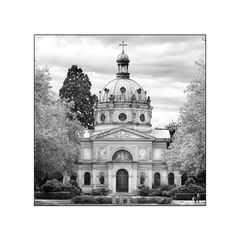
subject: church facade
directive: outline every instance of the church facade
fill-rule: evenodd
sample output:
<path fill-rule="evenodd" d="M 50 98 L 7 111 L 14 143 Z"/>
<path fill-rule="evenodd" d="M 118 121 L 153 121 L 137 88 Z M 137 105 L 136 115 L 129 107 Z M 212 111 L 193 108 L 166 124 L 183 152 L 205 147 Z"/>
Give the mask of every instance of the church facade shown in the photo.
<path fill-rule="evenodd" d="M 77 180 L 84 193 L 90 193 L 93 189 L 104 188 L 109 190 L 113 193 L 123 192 L 128 193 L 135 193 L 139 186 L 145 185 L 151 188 L 162 184 L 181 185 L 181 175 L 177 172 L 170 172 L 167 166 L 162 160 L 162 152 L 169 145 L 170 139 L 169 131 L 165 129 L 152 129 L 151 125 L 152 111 L 151 100 L 146 91 L 135 81 L 131 79 L 128 70 L 130 59 L 124 51 L 124 41 L 121 45 L 123 50 L 116 60 L 118 69 L 115 79 L 106 84 L 100 92 L 94 111 L 95 127 L 93 131 L 86 132 L 80 140 L 81 152 L 80 161 L 77 162 Z"/>

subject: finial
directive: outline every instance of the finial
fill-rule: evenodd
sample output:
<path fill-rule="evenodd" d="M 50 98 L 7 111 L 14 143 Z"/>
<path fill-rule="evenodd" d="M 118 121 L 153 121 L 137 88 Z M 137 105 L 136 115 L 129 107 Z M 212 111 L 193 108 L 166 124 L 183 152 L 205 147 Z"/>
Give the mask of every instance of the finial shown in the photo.
<path fill-rule="evenodd" d="M 126 46 L 128 45 L 124 43 L 124 41 L 121 41 L 123 42 L 119 44 L 119 46 L 122 46 L 122 53 L 124 53 L 124 46 Z"/>

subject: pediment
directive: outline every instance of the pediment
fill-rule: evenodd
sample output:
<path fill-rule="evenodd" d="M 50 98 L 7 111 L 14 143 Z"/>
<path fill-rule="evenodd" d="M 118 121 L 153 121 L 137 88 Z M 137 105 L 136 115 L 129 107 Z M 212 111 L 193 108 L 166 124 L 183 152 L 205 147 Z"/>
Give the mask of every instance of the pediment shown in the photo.
<path fill-rule="evenodd" d="M 155 138 L 151 136 L 144 133 L 142 133 L 138 131 L 130 129 L 121 128 L 119 129 L 115 129 L 103 132 L 98 134 L 91 137 L 91 140 L 125 140 L 123 141 L 130 140 L 155 140 Z"/>

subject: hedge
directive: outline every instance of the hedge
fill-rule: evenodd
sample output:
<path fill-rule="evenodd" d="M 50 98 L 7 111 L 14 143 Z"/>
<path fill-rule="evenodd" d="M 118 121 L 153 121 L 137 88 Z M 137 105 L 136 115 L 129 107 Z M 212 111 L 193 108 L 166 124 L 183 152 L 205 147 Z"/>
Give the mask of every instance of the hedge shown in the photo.
<path fill-rule="evenodd" d="M 98 198 L 91 196 L 76 196 L 72 198 L 71 201 L 76 204 L 112 204 L 112 198 L 108 197 L 96 197 Z M 130 198 L 130 202 L 133 204 L 153 204 L 151 203 L 160 204 L 171 204 L 172 199 L 171 198 L 163 197 L 141 197 L 139 198 Z M 126 198 L 124 198 L 123 203 L 126 204 L 127 202 Z M 119 204 L 119 198 L 115 199 L 117 200 L 116 203 Z"/>
<path fill-rule="evenodd" d="M 194 193 L 177 193 L 174 195 L 174 199 L 177 200 L 192 200 L 192 196 L 193 198 Z M 206 200 L 206 193 L 200 193 L 200 200 Z"/>
<path fill-rule="evenodd" d="M 71 199 L 71 200 L 73 203 L 80 204 L 112 204 L 112 199 L 107 197 L 100 197 L 96 198 L 91 196 L 76 196 Z"/>
<path fill-rule="evenodd" d="M 70 199 L 72 197 L 72 193 L 70 192 L 36 192 L 34 193 L 35 199 Z"/>

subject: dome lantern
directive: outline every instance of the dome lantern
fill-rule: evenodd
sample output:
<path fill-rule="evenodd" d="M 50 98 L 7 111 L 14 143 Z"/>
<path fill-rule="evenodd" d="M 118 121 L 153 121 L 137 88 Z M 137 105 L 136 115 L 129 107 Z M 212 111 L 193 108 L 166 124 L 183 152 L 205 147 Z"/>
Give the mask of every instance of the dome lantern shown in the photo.
<path fill-rule="evenodd" d="M 128 56 L 127 55 L 124 51 L 124 46 L 126 46 L 128 45 L 124 43 L 124 41 L 121 41 L 123 42 L 119 44 L 119 46 L 122 46 L 122 53 L 118 56 L 116 61 L 118 65 L 118 69 L 117 78 L 129 78 L 128 67 L 130 61 Z"/>

